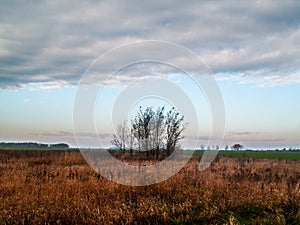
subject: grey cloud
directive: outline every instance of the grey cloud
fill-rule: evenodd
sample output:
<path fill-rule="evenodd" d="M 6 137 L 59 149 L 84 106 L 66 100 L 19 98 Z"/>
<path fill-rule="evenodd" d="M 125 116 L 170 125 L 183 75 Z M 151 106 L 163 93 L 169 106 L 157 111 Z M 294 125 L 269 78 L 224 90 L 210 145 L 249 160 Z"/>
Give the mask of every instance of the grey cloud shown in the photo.
<path fill-rule="evenodd" d="M 283 138 L 271 138 L 269 139 L 261 139 L 258 141 L 263 142 L 268 142 L 266 143 L 270 142 L 269 143 L 279 142 L 283 142 L 287 140 Z"/>
<path fill-rule="evenodd" d="M 245 131 L 241 132 L 229 132 L 228 135 L 231 136 L 249 136 L 258 135 L 261 133 L 257 132 Z"/>
<path fill-rule="evenodd" d="M 57 142 L 66 142 L 72 146 L 77 148 L 76 139 L 73 132 L 67 131 L 53 131 L 51 132 L 45 132 L 31 133 L 29 134 L 31 138 L 33 141 L 44 142 L 50 142 L 48 141 Z M 110 142 L 111 140 L 112 134 L 106 133 L 101 134 L 97 134 L 89 132 L 78 132 L 80 133 L 76 133 L 76 135 L 80 136 L 81 142 L 80 144 L 85 143 L 87 147 L 92 146 L 90 147 L 95 147 L 100 146 L 98 138 L 101 138 L 101 140 L 107 147 L 110 146 Z M 79 146 L 82 147 L 84 146 Z"/>
<path fill-rule="evenodd" d="M 52 137 L 64 136 L 67 137 L 74 137 L 74 133 L 69 131 L 63 131 L 59 130 L 61 131 L 44 132 L 35 133 L 31 133 L 31 135 L 43 136 Z M 97 134 L 90 132 L 77 132 L 76 134 L 80 136 L 85 137 L 97 138 L 99 136 L 107 138 L 112 136 L 112 134 L 105 133 L 101 134 Z"/>
<path fill-rule="evenodd" d="M 185 137 L 187 140 L 191 140 L 196 141 L 196 140 L 207 141 L 210 139 L 210 136 L 197 136 L 199 137 L 191 136 L 185 136 Z"/>
<path fill-rule="evenodd" d="M 300 49 L 300 3 L 295 1 L 285 2 L 266 2 L 258 3 L 246 2 L 234 4 L 230 1 L 217 2 L 185 1 L 151 1 L 147 2 L 133 1 L 83 1 L 76 4 L 72 1 L 11 1 L 0 4 L 0 88 L 5 88 L 11 86 L 19 86 L 31 82 L 38 82 L 61 81 L 74 84 L 78 82 L 84 71 L 92 61 L 110 49 L 118 45 L 138 40 L 149 39 L 165 40 L 178 43 L 189 48 L 194 51 L 205 60 L 215 73 L 234 74 L 244 74 L 262 79 L 266 85 L 274 80 L 267 78 L 277 76 L 276 82 L 280 82 L 279 78 L 293 74 L 300 70 L 300 61 L 299 57 Z M 282 78 L 284 84 L 300 81 L 294 77 L 287 79 Z M 109 62 L 107 68 L 103 68 L 103 74 L 109 69 Z"/>

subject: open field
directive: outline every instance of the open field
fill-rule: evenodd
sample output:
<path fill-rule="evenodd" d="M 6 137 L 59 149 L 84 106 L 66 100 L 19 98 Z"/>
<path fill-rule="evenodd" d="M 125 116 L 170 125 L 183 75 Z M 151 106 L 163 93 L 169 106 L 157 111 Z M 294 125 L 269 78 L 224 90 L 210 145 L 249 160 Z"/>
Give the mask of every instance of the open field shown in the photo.
<path fill-rule="evenodd" d="M 266 151 L 252 151 L 248 150 L 244 151 L 234 151 L 228 150 L 226 151 L 222 150 L 217 154 L 220 156 L 230 157 L 241 158 L 248 158 L 267 159 L 280 159 L 285 160 L 283 159 L 292 160 L 300 160 L 300 151 L 272 151 L 274 150 Z M 194 152 L 197 155 L 202 155 L 204 151 L 202 150 L 198 150 Z"/>
<path fill-rule="evenodd" d="M 219 156 L 209 168 L 203 172 L 198 171 L 198 164 L 201 154 L 194 156 L 186 166 L 179 173 L 168 180 L 155 185 L 140 187 L 134 187 L 119 185 L 101 177 L 88 166 L 78 151 L 0 150 L 0 224 L 300 224 L 300 160 L 289 160 L 242 158 Z"/>
<path fill-rule="evenodd" d="M 247 158 L 267 159 L 279 159 L 296 160 L 300 160 L 300 152 L 298 151 L 221 151 L 220 150 L 219 155 L 222 156 L 234 157 Z"/>

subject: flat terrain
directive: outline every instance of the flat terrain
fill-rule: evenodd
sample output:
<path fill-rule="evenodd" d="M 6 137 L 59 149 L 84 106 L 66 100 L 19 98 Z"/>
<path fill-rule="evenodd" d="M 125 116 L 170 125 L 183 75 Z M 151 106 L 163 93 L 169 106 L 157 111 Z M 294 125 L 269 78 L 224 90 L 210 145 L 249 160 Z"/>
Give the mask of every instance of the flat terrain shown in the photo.
<path fill-rule="evenodd" d="M 275 151 L 271 150 L 267 151 L 252 151 L 248 150 L 244 151 L 234 151 L 228 150 L 226 151 L 222 150 L 217 154 L 220 156 L 230 157 L 241 158 L 248 158 L 267 159 L 279 159 L 296 160 L 300 160 L 300 151 Z M 202 155 L 204 151 L 202 150 L 199 150 L 195 151 L 195 154 Z"/>
<path fill-rule="evenodd" d="M 300 161 L 287 158 L 281 159 L 258 159 L 248 154 L 239 156 L 220 154 L 209 168 L 202 172 L 198 171 L 198 165 L 201 155 L 197 153 L 179 173 L 168 180 L 151 186 L 137 187 L 124 186 L 112 182 L 100 176 L 88 166 L 78 151 L 30 150 L 0 150 L 0 224 L 300 224 Z"/>

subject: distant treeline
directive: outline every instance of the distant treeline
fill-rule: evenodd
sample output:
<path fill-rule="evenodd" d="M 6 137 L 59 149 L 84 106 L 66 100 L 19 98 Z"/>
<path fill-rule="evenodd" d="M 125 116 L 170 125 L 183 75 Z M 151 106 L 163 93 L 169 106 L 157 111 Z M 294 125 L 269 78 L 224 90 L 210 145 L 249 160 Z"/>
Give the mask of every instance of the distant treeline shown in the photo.
<path fill-rule="evenodd" d="M 42 149 L 40 148 L 47 149 L 68 149 L 69 147 L 69 145 L 64 143 L 52 144 L 47 144 L 32 142 L 26 142 L 18 143 L 12 142 L 8 143 L 2 142 L 0 144 L 0 148 L 18 148 L 35 149 Z"/>

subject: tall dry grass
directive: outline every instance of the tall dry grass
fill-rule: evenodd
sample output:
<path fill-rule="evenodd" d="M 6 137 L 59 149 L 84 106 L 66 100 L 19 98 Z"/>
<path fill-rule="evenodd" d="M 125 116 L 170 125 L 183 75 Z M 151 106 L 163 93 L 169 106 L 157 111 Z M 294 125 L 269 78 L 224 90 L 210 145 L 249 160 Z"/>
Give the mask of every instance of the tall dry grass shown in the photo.
<path fill-rule="evenodd" d="M 87 165 L 79 152 L 71 151 L 23 151 L 1 150 L 0 155 L 0 224 L 300 224 L 300 161 L 245 159 L 218 157 L 210 167 L 204 172 L 198 171 L 199 157 L 193 157 L 187 165 L 179 173 L 168 180 L 155 185 L 140 187 L 133 187 L 116 184 L 100 176 Z"/>

